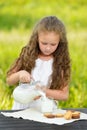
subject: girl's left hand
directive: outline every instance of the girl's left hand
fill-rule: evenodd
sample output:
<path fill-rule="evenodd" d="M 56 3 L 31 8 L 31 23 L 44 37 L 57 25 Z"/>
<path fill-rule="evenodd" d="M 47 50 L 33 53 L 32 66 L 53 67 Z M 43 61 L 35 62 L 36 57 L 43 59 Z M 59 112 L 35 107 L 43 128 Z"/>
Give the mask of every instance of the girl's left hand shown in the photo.
<path fill-rule="evenodd" d="M 36 85 L 36 89 L 39 90 L 44 91 L 42 92 L 46 92 L 46 87 L 44 86 Z"/>
<path fill-rule="evenodd" d="M 39 99 L 41 96 L 37 96 L 33 99 L 35 100 Z"/>

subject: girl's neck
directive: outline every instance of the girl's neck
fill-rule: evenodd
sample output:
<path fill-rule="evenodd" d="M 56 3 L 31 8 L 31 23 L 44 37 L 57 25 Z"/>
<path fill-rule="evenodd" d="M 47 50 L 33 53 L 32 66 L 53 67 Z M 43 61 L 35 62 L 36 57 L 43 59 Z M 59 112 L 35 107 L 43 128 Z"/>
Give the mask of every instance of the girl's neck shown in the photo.
<path fill-rule="evenodd" d="M 39 54 L 38 58 L 39 58 L 46 61 L 52 59 L 53 57 L 53 55 L 49 55 Z"/>

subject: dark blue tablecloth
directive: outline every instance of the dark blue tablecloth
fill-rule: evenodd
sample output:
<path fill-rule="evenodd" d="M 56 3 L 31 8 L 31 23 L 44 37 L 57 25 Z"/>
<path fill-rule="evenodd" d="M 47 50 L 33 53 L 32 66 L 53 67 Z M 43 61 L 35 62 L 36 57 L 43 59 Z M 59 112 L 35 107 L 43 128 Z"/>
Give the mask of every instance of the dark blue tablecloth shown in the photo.
<path fill-rule="evenodd" d="M 63 125 L 48 124 L 44 123 L 37 122 L 28 120 L 20 119 L 18 119 L 10 117 L 7 117 L 3 116 L 0 112 L 0 130 L 87 130 L 87 120 L 81 120 L 70 123 Z M 76 109 L 74 110 L 78 110 L 82 112 L 87 113 L 87 109 L 85 108 L 81 108 L 83 109 Z M 9 112 L 13 112 L 11 111 L 6 111 Z"/>

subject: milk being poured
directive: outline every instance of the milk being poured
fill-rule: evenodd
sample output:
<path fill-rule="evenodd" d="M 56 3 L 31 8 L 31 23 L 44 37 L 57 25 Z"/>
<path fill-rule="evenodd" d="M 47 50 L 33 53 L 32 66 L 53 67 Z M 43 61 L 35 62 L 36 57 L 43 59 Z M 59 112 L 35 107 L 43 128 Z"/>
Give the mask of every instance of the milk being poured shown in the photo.
<path fill-rule="evenodd" d="M 52 112 L 54 107 L 54 101 L 53 100 L 48 98 L 49 97 L 46 97 L 45 93 L 40 91 L 41 95 L 42 95 L 41 100 L 41 102 L 40 111 L 44 113 L 47 112 Z"/>

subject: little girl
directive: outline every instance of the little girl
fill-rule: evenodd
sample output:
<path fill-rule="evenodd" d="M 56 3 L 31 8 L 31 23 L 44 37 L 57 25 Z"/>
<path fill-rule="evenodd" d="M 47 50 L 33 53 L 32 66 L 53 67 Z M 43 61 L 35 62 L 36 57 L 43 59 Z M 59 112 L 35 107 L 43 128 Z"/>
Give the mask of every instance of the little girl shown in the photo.
<path fill-rule="evenodd" d="M 40 82 L 44 85 L 43 86 L 42 90 L 45 92 L 46 96 L 51 98 L 55 100 L 66 100 L 68 97 L 69 93 L 69 89 L 70 71 L 70 60 L 68 48 L 68 44 L 66 36 L 66 32 L 64 24 L 55 16 L 49 16 L 41 19 L 36 25 L 33 31 L 28 44 L 24 47 L 23 47 L 19 56 L 13 65 L 7 73 L 7 82 L 9 85 L 13 85 L 17 83 L 22 82 L 28 83 L 33 79 L 36 81 L 42 81 Z M 24 108 L 30 107 L 31 104 L 26 104 L 26 105 L 18 103 L 19 102 L 14 101 L 13 109 L 26 109 Z M 34 102 L 33 101 L 33 105 L 36 105 L 40 103 L 40 99 L 39 99 Z"/>

